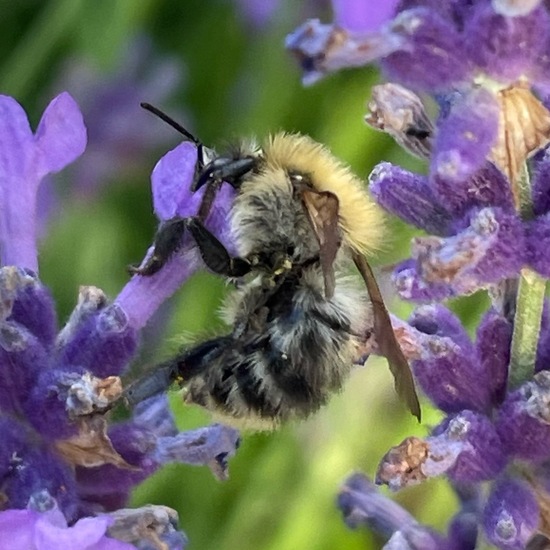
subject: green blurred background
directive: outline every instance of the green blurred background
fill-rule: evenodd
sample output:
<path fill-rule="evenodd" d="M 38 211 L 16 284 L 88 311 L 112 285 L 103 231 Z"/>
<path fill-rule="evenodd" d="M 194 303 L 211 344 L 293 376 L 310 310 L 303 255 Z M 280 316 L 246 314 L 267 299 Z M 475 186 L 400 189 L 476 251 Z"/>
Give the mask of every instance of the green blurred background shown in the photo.
<path fill-rule="evenodd" d="M 0 93 L 14 95 L 26 109 L 34 126 L 51 97 L 66 88 L 80 103 L 90 132 L 90 146 L 82 159 L 45 188 L 44 205 L 49 208 L 40 255 L 41 277 L 52 289 L 58 303 L 61 324 L 75 304 L 79 284 L 97 285 L 114 297 L 127 280 L 126 266 L 140 260 L 151 241 L 156 225 L 150 200 L 149 175 L 159 157 L 179 141 L 174 131 L 139 108 L 139 101 L 151 101 L 176 117 L 207 144 L 216 145 L 237 136 L 261 135 L 282 129 L 303 132 L 324 143 L 364 178 L 382 158 L 420 171 L 424 168 L 396 147 L 388 137 L 370 130 L 363 122 L 370 86 L 378 80 L 372 68 L 341 72 L 308 89 L 301 86 L 299 69 L 283 48 L 284 37 L 307 17 L 316 16 L 330 20 L 330 6 L 318 0 L 50 0 L 0 0 Z M 324 410 L 306 422 L 287 425 L 276 433 L 244 434 L 242 446 L 230 464 L 230 481 L 218 483 L 206 468 L 175 465 L 164 469 L 136 490 L 133 504 L 160 503 L 177 509 L 192 550 L 255 550 L 307 548 L 311 550 L 379 548 L 384 543 L 365 530 L 347 530 L 334 503 L 339 485 L 350 472 L 360 469 L 372 476 L 384 452 L 410 434 L 422 436 L 439 417 L 425 406 L 423 426 L 417 425 L 396 398 L 388 371 L 383 360 L 370 360 L 365 368 L 358 368 L 343 391 Z M 224 329 L 216 314 L 226 290 L 224 282 L 208 274 L 194 277 L 170 302 L 147 334 L 139 363 L 145 364 L 164 356 L 184 341 Z M 457 504 L 443 482 L 437 481 L 405 491 L 396 497 L 426 523 L 442 529 Z M 394 219 L 387 248 L 373 263 L 383 267 L 407 256 L 411 232 Z M 208 415 L 183 405 L 176 393 L 171 398 L 182 429 L 207 424 Z M 474 318 L 485 303 L 477 297 L 453 305 L 463 318 Z M 393 300 L 389 307 L 405 318 L 411 307 Z"/>

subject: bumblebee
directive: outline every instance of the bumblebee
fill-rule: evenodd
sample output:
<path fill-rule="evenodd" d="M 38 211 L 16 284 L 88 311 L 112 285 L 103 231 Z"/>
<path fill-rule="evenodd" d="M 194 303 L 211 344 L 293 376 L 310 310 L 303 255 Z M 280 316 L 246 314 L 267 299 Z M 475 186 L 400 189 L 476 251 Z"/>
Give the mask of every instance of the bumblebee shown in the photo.
<path fill-rule="evenodd" d="M 388 315 L 372 272 L 364 257 L 379 248 L 383 235 L 383 216 L 357 177 L 322 145 L 304 135 L 280 133 L 266 139 L 260 146 L 242 147 L 232 155 L 211 157 L 207 162 L 204 148 L 192 135 L 157 109 L 146 104 L 146 108 L 170 123 L 198 146 L 199 158 L 194 187 L 209 186 L 195 218 L 173 218 L 161 225 L 156 235 L 153 254 L 135 272 L 143 277 L 153 275 L 176 253 L 186 232 L 191 235 L 207 268 L 236 284 L 224 308 L 223 315 L 231 329 L 229 333 L 206 341 L 182 352 L 158 366 L 127 390 L 126 398 L 130 405 L 166 389 L 175 381 L 186 388 L 186 401 L 197 404 L 234 423 L 261 429 L 273 427 L 291 418 L 304 418 L 318 410 L 343 384 L 351 369 L 358 345 L 374 330 L 380 351 L 387 357 L 396 381 L 396 389 L 414 415 L 420 419 L 420 409 L 411 372 L 395 338 Z M 234 257 L 204 225 L 216 190 L 222 181 L 230 183 L 237 191 L 230 213 L 231 237 L 239 249 Z M 354 263 L 363 277 L 366 287 L 350 274 Z"/>

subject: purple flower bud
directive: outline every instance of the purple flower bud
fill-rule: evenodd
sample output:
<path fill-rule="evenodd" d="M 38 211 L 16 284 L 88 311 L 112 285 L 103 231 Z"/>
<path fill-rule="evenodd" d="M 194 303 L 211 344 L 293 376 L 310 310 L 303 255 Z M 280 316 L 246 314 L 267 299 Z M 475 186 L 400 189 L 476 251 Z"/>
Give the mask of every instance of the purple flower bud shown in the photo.
<path fill-rule="evenodd" d="M 402 46 L 403 38 L 391 32 L 385 27 L 372 32 L 354 32 L 338 26 L 321 24 L 318 19 L 312 19 L 303 24 L 285 38 L 285 46 L 296 58 L 304 72 L 303 81 L 305 85 L 313 84 L 326 74 L 345 67 L 353 67 L 362 66 L 384 57 Z M 350 24 L 347 16 L 345 24 Z"/>
<path fill-rule="evenodd" d="M 550 416 L 548 412 L 550 400 L 550 371 L 541 371 L 534 376 L 532 380 L 524 384 L 517 390 L 508 394 L 499 411 L 496 423 L 498 433 L 507 452 L 518 458 L 538 462 L 550 458 Z"/>
<path fill-rule="evenodd" d="M 165 506 L 155 505 L 148 505 L 137 509 L 122 509 L 111 513 L 108 517 L 114 521 L 108 528 L 109 535 L 136 545 L 140 549 L 146 550 L 158 548 L 158 541 L 167 550 L 184 550 L 187 544 L 187 538 L 184 533 L 176 530 L 178 522 L 178 515 L 176 511 Z M 143 536 L 143 532 L 151 534 L 151 545 L 148 545 Z"/>
<path fill-rule="evenodd" d="M 46 348 L 51 347 L 54 341 L 57 330 L 55 306 L 50 291 L 30 272 L 10 267 L 1 268 L 0 281 L 0 286 L 10 285 L 15 294 L 10 300 L 11 304 L 11 315 L 7 318 L 24 326 L 41 341 Z"/>
<path fill-rule="evenodd" d="M 450 112 L 443 120 L 439 120 L 431 166 L 431 177 L 447 181 L 447 188 L 457 186 L 462 193 L 466 196 L 467 190 L 465 182 L 483 166 L 492 146 L 496 142 L 499 120 L 499 107 L 495 95 L 482 88 L 466 93 L 464 98 L 451 107 Z M 441 199 L 447 198 L 442 194 Z"/>
<path fill-rule="evenodd" d="M 457 483 L 473 483 L 492 479 L 502 471 L 506 464 L 507 460 L 497 433 L 491 422 L 485 416 L 469 411 L 462 411 L 461 413 L 447 419 L 435 429 L 432 435 L 424 440 L 411 437 L 389 451 L 381 461 L 377 474 L 377 482 L 386 484 L 393 490 L 420 483 L 429 478 L 445 474 Z"/>
<path fill-rule="evenodd" d="M 28 397 L 29 391 L 41 372 L 49 368 L 50 359 L 41 343 L 26 329 L 17 323 L 11 322 L 0 323 L 0 409 L 4 412 L 21 412 L 23 404 Z"/>
<path fill-rule="evenodd" d="M 384 537 L 390 537 L 395 531 L 417 523 L 414 517 L 397 503 L 380 493 L 376 486 L 362 474 L 356 473 L 349 477 L 341 488 L 338 497 L 338 506 L 343 513 L 346 524 L 351 528 L 355 528 L 364 523 Z"/>
<path fill-rule="evenodd" d="M 208 465 L 216 477 L 223 479 L 227 479 L 227 461 L 234 454 L 240 443 L 240 438 L 237 430 L 220 424 L 214 424 L 207 427 L 180 433 L 174 436 L 164 437 L 158 437 L 157 445 L 153 456 L 156 462 L 163 464 L 173 462 L 181 462 L 196 465 Z"/>
<path fill-rule="evenodd" d="M 455 463 L 446 470 L 446 474 L 456 483 L 473 483 L 492 479 L 502 471 L 507 462 L 507 457 L 504 451 L 503 446 L 492 422 L 484 415 L 465 410 L 457 415 L 447 418 L 438 426 L 434 430 L 431 437 L 427 438 L 433 454 L 437 445 L 438 453 L 444 453 L 446 447 L 453 448 L 453 452 L 457 452 L 456 442 L 460 444 Z"/>
<path fill-rule="evenodd" d="M 492 399 L 492 404 L 495 406 L 501 403 L 505 396 L 508 371 L 508 367 L 510 360 L 510 350 L 513 328 L 510 322 L 504 317 L 500 315 L 494 310 L 489 310 L 483 317 L 477 330 L 476 347 L 476 352 L 482 372 L 490 373 L 488 380 L 491 389 Z"/>
<path fill-rule="evenodd" d="M 60 363 L 66 365 L 73 365 L 101 377 L 119 374 L 128 364 L 137 348 L 137 335 L 135 329 L 130 325 L 128 317 L 123 309 L 116 303 L 106 307 L 94 315 L 87 318 L 72 335 L 71 339 L 60 350 Z"/>
<path fill-rule="evenodd" d="M 473 12 L 473 16 L 466 22 L 464 33 L 468 38 L 464 44 L 466 54 L 479 69 L 496 80 L 512 82 L 530 75 L 530 69 L 545 52 L 546 43 L 550 29 L 550 19 L 545 7 L 540 6 L 524 16 L 508 17 L 496 13 L 490 4 L 479 4 Z"/>
<path fill-rule="evenodd" d="M 424 299 L 431 297 L 437 300 L 445 296 L 444 287 L 448 286 L 446 296 L 468 294 L 507 278 L 517 276 L 525 260 L 525 241 L 522 223 L 517 214 L 507 213 L 499 208 L 485 208 L 471 211 L 466 221 L 469 225 L 454 236 L 446 238 L 432 237 L 418 237 L 413 241 L 412 254 L 417 263 L 412 270 L 409 263 L 406 269 L 394 275 L 399 292 L 403 298 L 414 299 L 420 294 L 419 298 Z"/>
<path fill-rule="evenodd" d="M 30 439 L 32 434 L 25 425 L 13 418 L 3 415 L 0 419 L 0 439 L 3 443 L 0 447 L 0 479 L 3 480 L 13 472 L 17 470 L 17 468 L 21 463 L 21 457 L 27 454 L 30 446 Z"/>
<path fill-rule="evenodd" d="M 42 491 L 47 491 L 56 501 L 60 509 L 69 522 L 78 518 L 78 497 L 73 474 L 71 467 L 62 461 L 58 455 L 43 447 L 34 449 L 12 458 L 12 474 L 4 480 L 3 492 L 7 499 L 10 508 L 25 508 L 30 498 Z"/>
<path fill-rule="evenodd" d="M 152 432 L 158 437 L 167 436 L 175 436 L 178 432 L 176 425 L 169 406 L 168 397 L 165 393 L 150 398 L 136 405 L 133 411 L 133 421 L 138 425 Z"/>
<path fill-rule="evenodd" d="M 504 550 L 523 550 L 532 536 L 536 533 L 539 523 L 539 510 L 535 496 L 525 484 L 516 479 L 509 478 L 498 481 L 493 488 L 483 512 L 483 526 L 487 537 L 491 543 Z"/>
<path fill-rule="evenodd" d="M 402 12 L 395 18 L 391 26 L 391 32 L 401 39 L 402 44 L 399 50 L 383 59 L 382 67 L 388 78 L 418 91 L 443 91 L 467 79 L 471 68 L 468 58 L 464 58 L 462 46 L 464 40 L 451 21 L 447 21 L 436 12 L 429 9 L 420 7 Z"/>
<path fill-rule="evenodd" d="M 439 235 L 448 235 L 451 224 L 451 214 L 438 201 L 426 177 L 412 173 L 389 163 L 384 162 L 377 165 L 369 176 L 369 189 L 376 200 L 382 207 L 406 221 L 427 232 Z"/>
<path fill-rule="evenodd" d="M 459 412 L 464 409 L 470 409 L 482 412 L 488 409 L 490 404 L 490 390 L 488 386 L 487 372 L 483 370 L 477 358 L 474 346 L 457 318 L 448 310 L 441 305 L 419 307 L 408 322 L 418 331 L 417 337 L 422 344 L 419 349 L 419 356 L 411 362 L 415 377 L 428 397 L 442 410 L 448 413 Z"/>
<path fill-rule="evenodd" d="M 450 550 L 450 546 L 443 536 L 437 533 L 431 528 L 420 525 L 413 525 L 401 530 L 395 532 L 390 539 L 384 546 L 384 550 Z"/>

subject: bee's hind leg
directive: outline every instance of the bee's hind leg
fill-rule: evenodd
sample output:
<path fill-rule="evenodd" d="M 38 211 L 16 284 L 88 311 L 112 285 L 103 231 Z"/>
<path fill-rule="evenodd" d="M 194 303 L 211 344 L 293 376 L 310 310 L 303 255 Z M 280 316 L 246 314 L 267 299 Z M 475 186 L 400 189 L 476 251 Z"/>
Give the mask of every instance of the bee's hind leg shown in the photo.
<path fill-rule="evenodd" d="M 199 249 L 202 258 L 206 266 L 215 273 L 229 277 L 240 277 L 245 275 L 251 271 L 252 267 L 250 263 L 245 259 L 238 257 L 232 257 L 224 246 L 211 231 L 210 232 L 198 218 L 189 218 L 187 221 L 187 226 L 195 241 Z"/>
<path fill-rule="evenodd" d="M 162 223 L 155 237 L 153 253 L 141 267 L 129 266 L 130 273 L 145 276 L 151 276 L 158 272 L 167 262 L 174 253 L 181 247 L 186 229 L 190 232 L 197 245 L 202 258 L 206 266 L 215 273 L 229 277 L 240 277 L 251 271 L 251 265 L 247 260 L 237 257 L 232 257 L 222 243 L 204 225 L 198 217 L 182 218 L 177 217 Z"/>
<path fill-rule="evenodd" d="M 162 223 L 155 236 L 153 253 L 141 267 L 131 266 L 128 269 L 131 274 L 136 274 L 144 276 L 151 276 L 158 272 L 167 262 L 174 253 L 178 251 L 182 244 L 184 235 L 188 224 L 188 218 L 175 217 Z"/>
<path fill-rule="evenodd" d="M 191 348 L 182 351 L 174 357 L 156 366 L 139 378 L 125 389 L 122 398 L 128 406 L 134 406 L 146 399 L 164 392 L 168 390 L 172 384 L 177 383 L 183 385 L 188 381 L 202 372 L 218 358 L 223 353 L 234 346 L 234 339 L 230 336 L 223 336 L 209 340 Z"/>

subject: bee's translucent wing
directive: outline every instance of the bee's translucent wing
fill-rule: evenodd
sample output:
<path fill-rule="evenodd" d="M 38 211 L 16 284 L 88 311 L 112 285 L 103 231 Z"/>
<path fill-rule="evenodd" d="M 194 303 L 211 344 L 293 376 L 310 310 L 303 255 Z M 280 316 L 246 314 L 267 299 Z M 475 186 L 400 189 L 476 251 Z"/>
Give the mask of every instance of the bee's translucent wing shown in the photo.
<path fill-rule="evenodd" d="M 407 405 L 412 414 L 421 420 L 421 411 L 412 374 L 408 363 L 394 334 L 390 318 L 377 283 L 371 268 L 364 256 L 356 252 L 353 255 L 354 262 L 365 282 L 372 304 L 375 336 L 380 352 L 386 357 L 391 372 L 394 378 L 396 391 L 399 396 Z"/>

